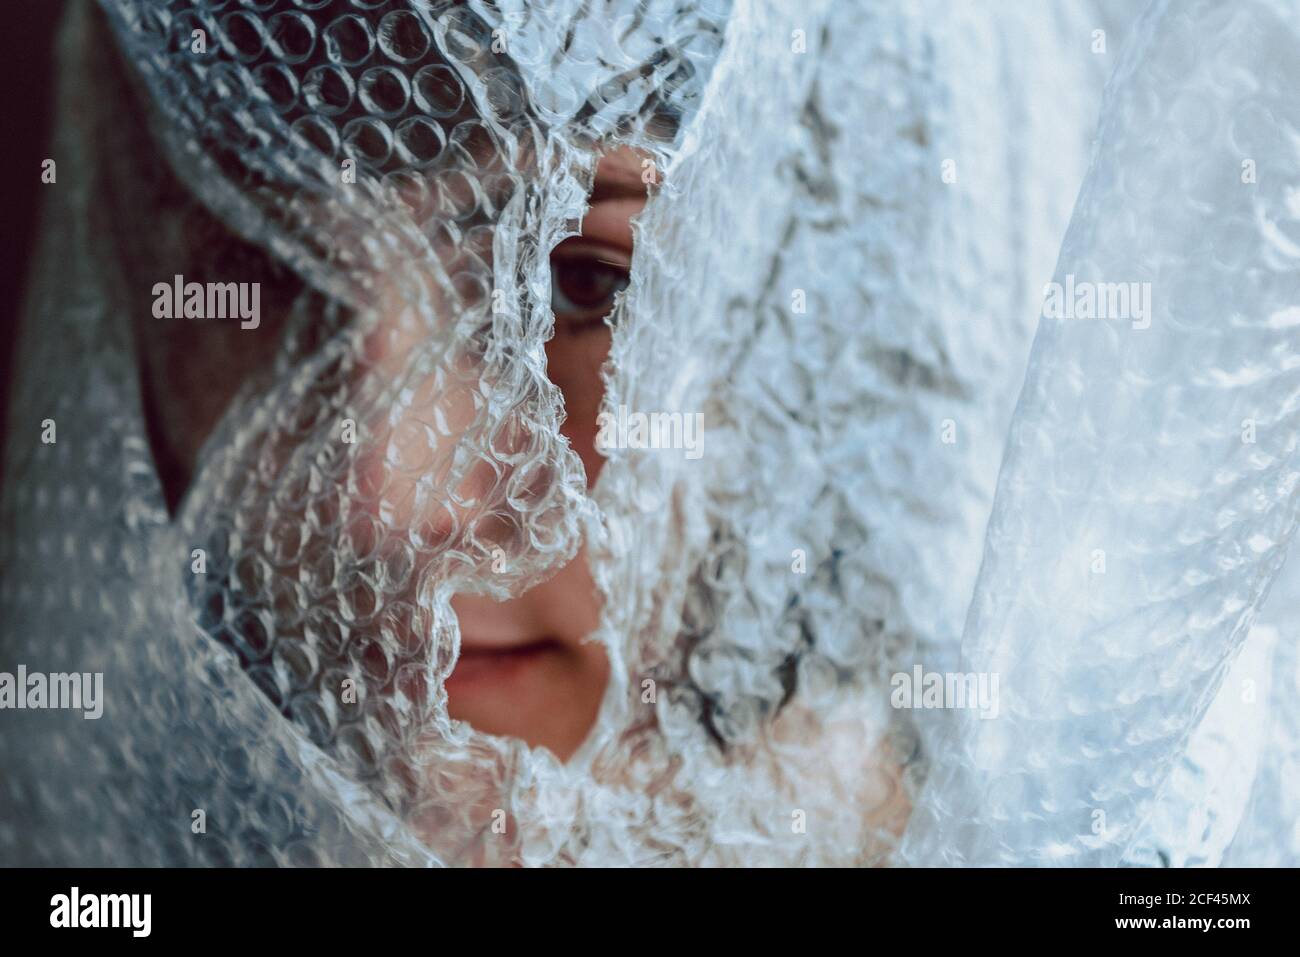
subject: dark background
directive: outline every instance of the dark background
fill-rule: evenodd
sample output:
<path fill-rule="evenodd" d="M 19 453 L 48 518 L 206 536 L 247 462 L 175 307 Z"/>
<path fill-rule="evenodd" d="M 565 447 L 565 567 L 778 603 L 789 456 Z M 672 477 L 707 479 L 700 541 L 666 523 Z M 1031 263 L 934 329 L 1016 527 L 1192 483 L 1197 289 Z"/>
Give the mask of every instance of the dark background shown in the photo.
<path fill-rule="evenodd" d="M 4 413 L 10 384 L 17 313 L 20 305 L 33 246 L 37 213 L 43 189 L 56 188 L 40 183 L 41 161 L 51 156 L 48 143 L 54 88 L 52 53 L 56 27 L 66 0 L 0 0 L 0 88 L 4 96 L 2 127 L 0 131 L 0 154 L 3 158 L 3 222 L 0 227 L 0 337 L 0 423 L 5 423 Z"/>

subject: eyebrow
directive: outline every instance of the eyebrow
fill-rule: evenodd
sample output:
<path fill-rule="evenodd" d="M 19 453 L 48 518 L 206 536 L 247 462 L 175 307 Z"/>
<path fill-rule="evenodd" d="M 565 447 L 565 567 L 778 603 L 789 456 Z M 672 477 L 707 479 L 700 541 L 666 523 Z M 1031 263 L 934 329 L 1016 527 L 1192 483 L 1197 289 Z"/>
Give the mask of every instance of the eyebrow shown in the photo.
<path fill-rule="evenodd" d="M 617 172 L 603 175 L 598 174 L 595 180 L 589 202 L 593 204 L 607 200 L 626 199 L 642 200 L 648 197 L 648 185 L 642 182 L 637 171 L 619 169 Z"/>

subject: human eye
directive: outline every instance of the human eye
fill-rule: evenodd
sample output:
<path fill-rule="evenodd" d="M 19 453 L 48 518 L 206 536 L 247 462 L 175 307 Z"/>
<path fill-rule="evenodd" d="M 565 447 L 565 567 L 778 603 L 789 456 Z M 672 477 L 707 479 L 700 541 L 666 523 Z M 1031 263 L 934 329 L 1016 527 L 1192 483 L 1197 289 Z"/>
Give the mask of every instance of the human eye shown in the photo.
<path fill-rule="evenodd" d="M 551 258 L 552 284 L 552 308 L 556 318 L 557 331 L 581 332 L 603 327 L 605 318 L 612 312 L 617 294 L 628 286 L 630 265 L 625 251 L 607 245 L 581 241 L 566 241 L 553 250 Z"/>

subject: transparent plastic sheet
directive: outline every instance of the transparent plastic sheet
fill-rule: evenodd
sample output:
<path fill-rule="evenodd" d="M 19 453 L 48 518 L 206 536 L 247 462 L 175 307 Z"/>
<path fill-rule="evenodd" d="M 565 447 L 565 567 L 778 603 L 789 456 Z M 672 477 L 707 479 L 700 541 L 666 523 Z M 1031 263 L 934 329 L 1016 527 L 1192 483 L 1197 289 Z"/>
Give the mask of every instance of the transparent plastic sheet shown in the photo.
<path fill-rule="evenodd" d="M 963 644 L 963 668 L 1000 672 L 1004 690 L 1000 720 L 978 723 L 959 713 L 946 743 L 934 754 L 935 775 L 911 822 L 909 860 L 996 864 L 1108 864 L 1171 855 L 1142 845 L 1167 815 L 1203 814 L 1207 824 L 1196 837 L 1216 853 L 1175 847 L 1173 860 L 1215 864 L 1236 825 L 1219 820 L 1225 807 L 1241 812 L 1262 734 L 1259 704 L 1225 676 L 1238 657 L 1295 532 L 1297 464 L 1295 327 L 1300 290 L 1296 174 L 1300 13 L 1291 3 L 1158 3 L 1148 9 L 1109 84 L 1095 155 L 1057 265 L 1056 280 L 1099 281 L 1119 276 L 1151 285 L 1149 324 L 1042 319 L 1013 425 Z M 1291 802 L 1272 808 L 1275 838 L 1294 847 Z M 1285 666 L 1272 699 L 1279 710 L 1295 708 Z M 1260 631 L 1244 666 L 1257 672 L 1271 635 Z M 1233 744 L 1214 761 L 1214 740 L 1226 736 Z"/>
<path fill-rule="evenodd" d="M 236 233 L 272 251 L 306 281 L 279 352 L 227 410 L 175 519 L 169 521 L 149 454 L 123 303 L 130 299 L 95 210 L 95 164 L 134 161 L 86 148 L 114 118 L 95 94 L 105 39 L 82 9 L 65 30 L 59 155 L 79 158 L 48 216 L 11 417 L 0 596 L 8 657 L 34 668 L 105 672 L 106 716 L 5 715 L 0 856 L 30 863 L 726 864 L 887 862 L 914 801 L 903 862 L 1111 862 L 1218 861 L 1246 797 L 1213 793 L 1215 748 L 1190 742 L 1290 536 L 1294 467 L 1284 309 L 1295 299 L 1285 164 L 1293 108 L 1281 100 L 1296 16 L 1285 3 L 1157 5 L 1132 43 L 1103 118 L 1103 138 L 1059 266 L 1148 263 L 1166 315 L 1131 337 L 1101 323 L 1043 329 L 1019 408 L 966 637 L 960 636 L 1036 311 L 1085 170 L 1109 59 L 1088 49 L 1099 27 L 1115 51 L 1133 13 L 1120 5 L 671 3 L 103 2 L 151 113 L 152 133 L 175 174 Z M 659 182 L 638 226 L 631 284 L 615 314 L 606 406 L 705 413 L 707 452 L 699 461 L 613 450 L 593 490 L 558 429 L 562 406 L 539 348 L 550 332 L 548 253 L 580 218 L 599 145 L 644 149 Z M 517 594 L 570 560 L 585 535 L 605 605 L 598 631 L 613 670 L 596 728 L 571 762 L 448 720 L 442 685 L 459 643 L 452 593 Z M 889 706 L 889 676 L 914 664 L 1001 670 L 1005 718 L 947 730 Z M 1272 178 L 1250 200 L 1134 153 L 1154 118 L 1168 117 L 1166 135 L 1230 152 L 1254 135 Z M 1211 25 L 1237 40 L 1178 62 L 1207 72 L 1202 98 L 1222 105 L 1252 88 L 1255 108 L 1214 125 L 1175 106 L 1183 75 L 1160 57 Z M 1043 579 L 1070 554 L 1069 528 L 1107 530 L 1110 567 L 1149 553 L 1142 578 Z M 1285 776 L 1265 751 L 1252 826 L 1266 834 L 1284 819 Z M 1173 175 L 1223 215 L 1193 222 L 1155 187 Z M 1221 514 L 1197 502 L 1222 487 L 1259 510 L 1214 539 Z M 1270 437 L 1226 460 L 1229 441 L 1250 414 Z M 1247 742 L 1227 704 L 1202 739 Z M 1159 461 L 1136 449 L 1152 434 L 1196 448 Z M 1217 427 L 1180 405 L 1181 390 L 1200 388 Z M 58 444 L 32 447 L 32 422 L 58 420 Z M 1166 484 L 1145 499 L 1115 473 L 1134 460 L 1129 479 Z M 1228 549 L 1241 564 L 1191 581 Z M 214 56 L 190 53 L 192 30 L 204 29 Z M 1185 826 L 1196 812 L 1218 821 L 1210 836 Z M 1204 274 L 1197 253 L 1239 256 Z M 1106 442 L 1077 422 L 1109 417 Z M 357 161 L 357 182 L 340 184 L 341 159 Z M 357 423 L 358 442 L 339 443 L 341 420 Z M 191 549 L 205 549 L 207 572 L 191 574 Z M 191 834 L 193 809 L 206 810 L 207 834 Z"/>

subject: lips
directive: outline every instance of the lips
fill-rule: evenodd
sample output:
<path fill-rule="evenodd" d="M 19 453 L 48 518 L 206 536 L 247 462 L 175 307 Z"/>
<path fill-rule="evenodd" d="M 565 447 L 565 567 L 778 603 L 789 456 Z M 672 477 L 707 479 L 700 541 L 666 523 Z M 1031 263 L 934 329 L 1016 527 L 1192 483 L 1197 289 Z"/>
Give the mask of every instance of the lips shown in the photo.
<path fill-rule="evenodd" d="M 463 639 L 460 657 L 445 684 L 449 692 L 491 682 L 495 683 L 505 681 L 560 654 L 563 649 L 559 642 L 549 638 L 517 644 L 509 644 Z"/>

